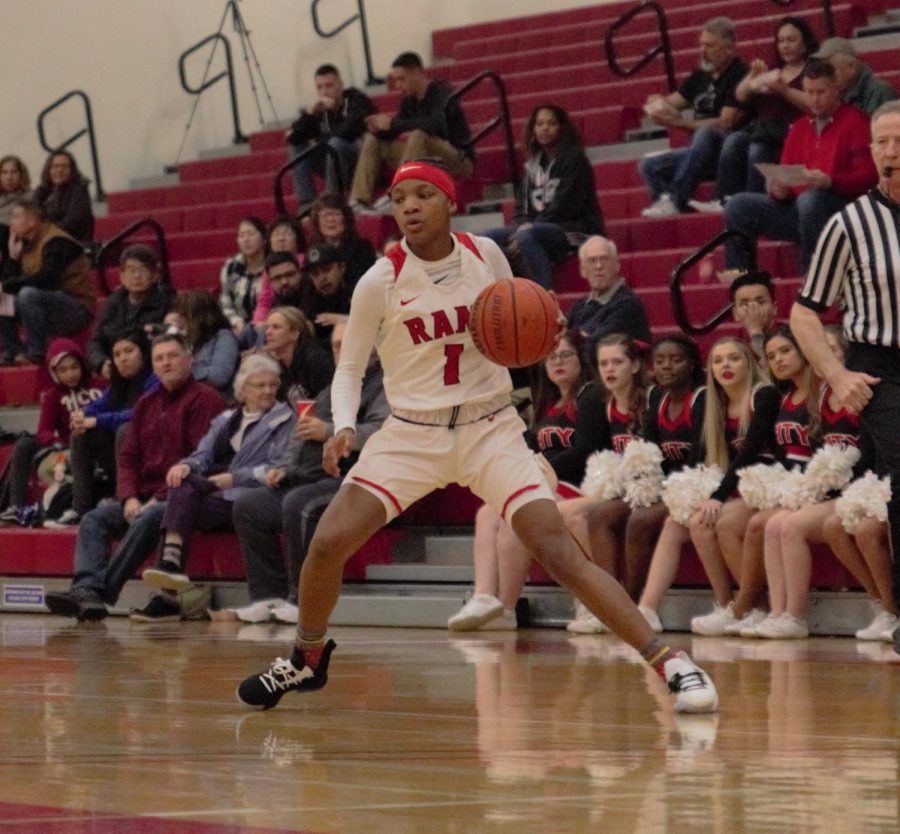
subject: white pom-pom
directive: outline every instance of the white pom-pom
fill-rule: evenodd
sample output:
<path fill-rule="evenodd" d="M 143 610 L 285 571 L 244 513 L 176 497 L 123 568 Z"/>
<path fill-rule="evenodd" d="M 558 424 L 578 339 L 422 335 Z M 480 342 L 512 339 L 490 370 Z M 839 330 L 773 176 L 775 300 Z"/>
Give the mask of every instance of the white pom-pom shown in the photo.
<path fill-rule="evenodd" d="M 774 464 L 757 464 L 744 468 L 738 472 L 739 480 L 739 491 L 744 501 L 750 508 L 758 510 L 775 508 L 779 505 L 781 494 L 781 481 L 785 478 L 786 470 L 779 462 Z"/>
<path fill-rule="evenodd" d="M 831 491 L 842 490 L 849 484 L 853 474 L 853 467 L 858 461 L 860 457 L 860 451 L 856 447 L 838 444 L 829 444 L 819 449 L 813 456 L 806 467 L 805 472 L 815 491 L 818 496 L 818 501 L 824 500 Z"/>
<path fill-rule="evenodd" d="M 836 501 L 835 510 L 845 530 L 852 534 L 863 519 L 871 517 L 884 523 L 888 518 L 887 506 L 891 496 L 891 486 L 889 477 L 878 478 L 873 472 L 867 471 L 863 476 L 847 486 L 840 498 Z"/>
<path fill-rule="evenodd" d="M 810 480 L 806 472 L 798 468 L 787 472 L 779 483 L 780 501 L 780 506 L 786 509 L 795 510 L 818 503 L 822 500 L 819 496 L 814 484 Z"/>
<path fill-rule="evenodd" d="M 673 520 L 682 525 L 686 525 L 701 503 L 710 497 L 722 481 L 723 471 L 717 466 L 700 465 L 687 468 L 669 475 L 663 482 L 661 496 Z"/>
<path fill-rule="evenodd" d="M 663 477 L 661 465 L 663 458 L 662 452 L 657 445 L 641 440 L 632 440 L 626 447 L 622 456 L 621 472 L 623 480 L 625 501 L 633 508 L 649 506 L 659 500 Z"/>
<path fill-rule="evenodd" d="M 610 500 L 622 496 L 624 489 L 621 472 L 622 456 L 610 450 L 604 450 L 593 454 L 587 459 L 585 476 L 581 485 L 582 492 L 586 495 L 600 501 Z"/>

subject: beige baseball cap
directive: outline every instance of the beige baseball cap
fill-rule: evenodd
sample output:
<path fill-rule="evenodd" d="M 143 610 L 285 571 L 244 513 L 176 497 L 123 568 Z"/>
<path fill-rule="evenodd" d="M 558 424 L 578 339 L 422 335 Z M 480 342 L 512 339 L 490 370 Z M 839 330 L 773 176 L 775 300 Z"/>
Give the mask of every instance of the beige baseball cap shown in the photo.
<path fill-rule="evenodd" d="M 851 41 L 848 39 L 840 37 L 833 37 L 822 42 L 818 51 L 810 57 L 825 60 L 830 58 L 836 54 L 846 54 L 852 56 L 856 56 L 856 51 Z"/>

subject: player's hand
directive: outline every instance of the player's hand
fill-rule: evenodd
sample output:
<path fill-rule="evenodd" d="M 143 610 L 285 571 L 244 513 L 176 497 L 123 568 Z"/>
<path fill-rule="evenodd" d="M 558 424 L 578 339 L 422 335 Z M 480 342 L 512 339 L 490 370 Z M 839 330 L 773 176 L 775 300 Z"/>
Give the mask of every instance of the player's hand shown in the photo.
<path fill-rule="evenodd" d="M 339 466 L 340 460 L 348 457 L 354 449 L 356 438 L 355 430 L 348 428 L 344 428 L 325 442 L 323 450 L 323 469 L 329 474 L 335 477 L 340 477 L 340 470 Z"/>
<path fill-rule="evenodd" d="M 180 463 L 172 466 L 168 471 L 166 477 L 166 485 L 170 488 L 178 488 L 186 477 L 190 474 L 191 470 L 187 464 Z"/>
<path fill-rule="evenodd" d="M 853 413 L 859 413 L 867 406 L 873 395 L 872 387 L 880 382 L 880 378 L 861 372 L 852 371 L 841 367 L 837 372 L 831 375 L 827 381 L 839 403 Z"/>

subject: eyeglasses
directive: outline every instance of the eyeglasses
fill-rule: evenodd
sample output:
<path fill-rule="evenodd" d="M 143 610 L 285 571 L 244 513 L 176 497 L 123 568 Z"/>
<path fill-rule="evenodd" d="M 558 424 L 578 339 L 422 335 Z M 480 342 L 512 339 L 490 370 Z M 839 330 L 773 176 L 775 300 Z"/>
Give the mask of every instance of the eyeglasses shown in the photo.
<path fill-rule="evenodd" d="M 549 354 L 546 358 L 546 361 L 550 363 L 558 363 L 567 362 L 577 355 L 576 351 L 568 350 L 558 352 Z"/>
<path fill-rule="evenodd" d="M 601 256 L 588 256 L 580 258 L 582 263 L 590 265 L 599 265 L 610 261 L 614 258 L 612 255 L 603 255 Z"/>

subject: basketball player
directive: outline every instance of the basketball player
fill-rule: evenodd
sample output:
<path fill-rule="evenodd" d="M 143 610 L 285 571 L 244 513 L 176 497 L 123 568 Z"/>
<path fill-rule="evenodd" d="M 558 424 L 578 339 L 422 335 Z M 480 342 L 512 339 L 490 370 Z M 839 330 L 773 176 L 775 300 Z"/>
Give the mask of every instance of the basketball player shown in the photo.
<path fill-rule="evenodd" d="M 302 569 L 299 588 L 300 621 L 291 659 L 277 659 L 268 670 L 242 681 L 236 695 L 244 705 L 265 709 L 274 707 L 286 691 L 311 691 L 324 686 L 334 641 L 325 639 L 329 617 L 339 596 L 345 562 L 378 530 L 420 497 L 453 481 L 468 487 L 497 511 L 550 574 L 653 665 L 676 696 L 675 709 L 682 712 L 713 712 L 719 701 L 711 679 L 682 652 L 675 653 L 656 636 L 621 586 L 584 556 L 564 526 L 551 491 L 523 438 L 524 425 L 509 402 L 511 381 L 507 370 L 486 360 L 475 347 L 467 328 L 469 310 L 480 290 L 511 272 L 500 248 L 486 238 L 451 233 L 450 221 L 455 208 L 455 186 L 447 172 L 427 162 L 411 161 L 398 168 L 390 189 L 393 213 L 403 235 L 401 243 L 361 278 L 354 292 L 340 360 L 332 386 L 335 435 L 324 446 L 324 467 L 333 473 L 354 447 L 360 383 L 373 345 L 377 350 L 384 370 L 384 387 L 393 412 L 380 431 L 370 438 L 320 522 Z"/>

